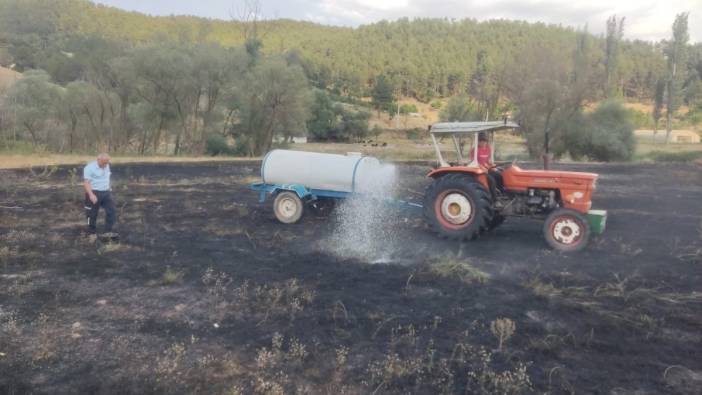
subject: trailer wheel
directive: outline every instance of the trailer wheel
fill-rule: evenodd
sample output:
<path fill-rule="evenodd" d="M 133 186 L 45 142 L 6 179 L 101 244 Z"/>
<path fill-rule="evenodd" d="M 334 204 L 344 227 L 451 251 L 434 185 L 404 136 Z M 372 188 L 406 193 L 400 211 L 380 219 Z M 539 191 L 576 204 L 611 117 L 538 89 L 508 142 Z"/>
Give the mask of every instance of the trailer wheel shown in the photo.
<path fill-rule="evenodd" d="M 588 221 L 578 212 L 574 210 L 561 208 L 555 210 L 548 215 L 545 221 L 543 230 L 546 241 L 553 249 L 565 252 L 572 252 L 579 251 L 586 247 L 588 243 L 590 235 L 590 227 Z"/>
<path fill-rule="evenodd" d="M 281 223 L 288 224 L 292 224 L 298 222 L 302 216 L 304 211 L 304 204 L 295 192 L 288 191 L 278 192 L 273 203 L 273 208 L 275 216 Z"/>
<path fill-rule="evenodd" d="M 424 200 L 424 216 L 431 229 L 441 236 L 457 240 L 467 240 L 477 238 L 481 232 L 486 230 L 492 218 L 493 214 L 489 192 L 473 177 L 461 174 L 449 174 L 435 180 L 426 190 Z"/>

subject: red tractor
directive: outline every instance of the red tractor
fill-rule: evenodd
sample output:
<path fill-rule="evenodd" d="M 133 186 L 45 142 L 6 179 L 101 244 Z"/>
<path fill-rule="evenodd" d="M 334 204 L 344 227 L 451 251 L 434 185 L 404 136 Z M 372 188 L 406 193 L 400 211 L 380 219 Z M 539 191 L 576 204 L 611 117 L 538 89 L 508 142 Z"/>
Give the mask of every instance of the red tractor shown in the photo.
<path fill-rule="evenodd" d="M 518 129 L 519 125 L 505 121 L 486 122 L 436 123 L 429 130 L 438 158 L 438 166 L 427 175 L 434 180 L 426 190 L 424 198 L 424 215 L 430 227 L 441 236 L 459 240 L 471 240 L 500 225 L 508 216 L 544 218 L 543 232 L 546 241 L 552 248 L 562 251 L 579 251 L 587 245 L 591 233 L 600 233 L 604 231 L 606 220 L 606 210 L 591 210 L 593 193 L 596 189 L 598 174 L 590 173 L 536 170 L 524 170 L 516 165 L 516 160 L 501 167 L 494 165 L 494 135 L 497 131 Z M 451 141 L 456 153 L 456 161 L 449 163 L 444 159 L 437 139 Z M 478 140 L 487 140 L 487 144 L 480 144 Z"/>

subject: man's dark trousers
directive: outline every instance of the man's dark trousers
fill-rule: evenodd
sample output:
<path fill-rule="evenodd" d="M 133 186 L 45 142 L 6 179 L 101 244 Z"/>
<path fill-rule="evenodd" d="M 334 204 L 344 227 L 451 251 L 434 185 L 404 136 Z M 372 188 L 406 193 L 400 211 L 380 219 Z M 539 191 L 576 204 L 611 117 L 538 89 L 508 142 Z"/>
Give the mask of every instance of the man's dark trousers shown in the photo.
<path fill-rule="evenodd" d="M 97 201 L 94 205 L 90 200 L 89 197 L 86 193 L 86 203 L 85 201 L 86 214 L 89 220 L 89 227 L 91 231 L 95 231 L 99 208 L 102 207 L 106 214 L 106 223 L 105 221 L 106 232 L 111 232 L 115 221 L 115 208 L 110 191 L 99 191 L 93 190 L 93 193 L 97 196 Z"/>

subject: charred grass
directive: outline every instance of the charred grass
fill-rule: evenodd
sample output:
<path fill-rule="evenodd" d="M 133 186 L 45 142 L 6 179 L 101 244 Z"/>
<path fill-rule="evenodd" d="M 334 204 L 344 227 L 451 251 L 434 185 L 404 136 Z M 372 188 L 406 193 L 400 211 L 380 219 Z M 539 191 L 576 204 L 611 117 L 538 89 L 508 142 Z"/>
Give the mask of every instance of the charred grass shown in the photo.
<path fill-rule="evenodd" d="M 299 225 L 280 226 L 244 185 L 255 177 L 257 163 L 228 164 L 115 166 L 115 194 L 118 204 L 120 242 L 111 244 L 84 233 L 80 190 L 73 167 L 1 173 L 0 202 L 11 209 L 0 209 L 0 378 L 1 393 L 169 393 L 270 394 L 307 393 L 348 394 L 415 393 L 692 393 L 701 383 L 702 363 L 695 352 L 702 346 L 700 238 L 699 188 L 680 196 L 673 174 L 688 179 L 698 177 L 691 167 L 613 166 L 582 169 L 604 173 L 596 205 L 617 213 L 610 218 L 606 237 L 594 239 L 589 249 L 579 254 L 561 254 L 545 249 L 538 226 L 525 221 L 510 221 L 480 240 L 465 244 L 436 239 L 411 217 L 401 235 L 407 242 L 388 263 L 372 264 L 359 259 L 339 258 L 318 247 L 332 230 L 327 219 L 309 214 Z M 654 201 L 625 191 L 606 192 L 632 173 L 640 179 L 664 180 Z M 422 166 L 403 166 L 403 193 L 412 197 L 425 186 Z"/>

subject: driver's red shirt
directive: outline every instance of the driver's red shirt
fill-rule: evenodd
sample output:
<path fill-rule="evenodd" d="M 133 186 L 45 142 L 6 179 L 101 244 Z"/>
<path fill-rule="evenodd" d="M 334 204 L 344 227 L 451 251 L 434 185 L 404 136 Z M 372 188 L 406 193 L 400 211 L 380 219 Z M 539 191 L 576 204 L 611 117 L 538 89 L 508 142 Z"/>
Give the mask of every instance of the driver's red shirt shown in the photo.
<path fill-rule="evenodd" d="M 479 165 L 482 166 L 486 165 L 490 163 L 491 155 L 491 149 L 489 145 L 483 146 L 485 147 L 478 146 L 478 151 L 477 149 L 478 155 L 477 160 Z M 471 149 L 471 154 L 470 156 L 473 161 L 474 157 L 475 148 Z"/>

